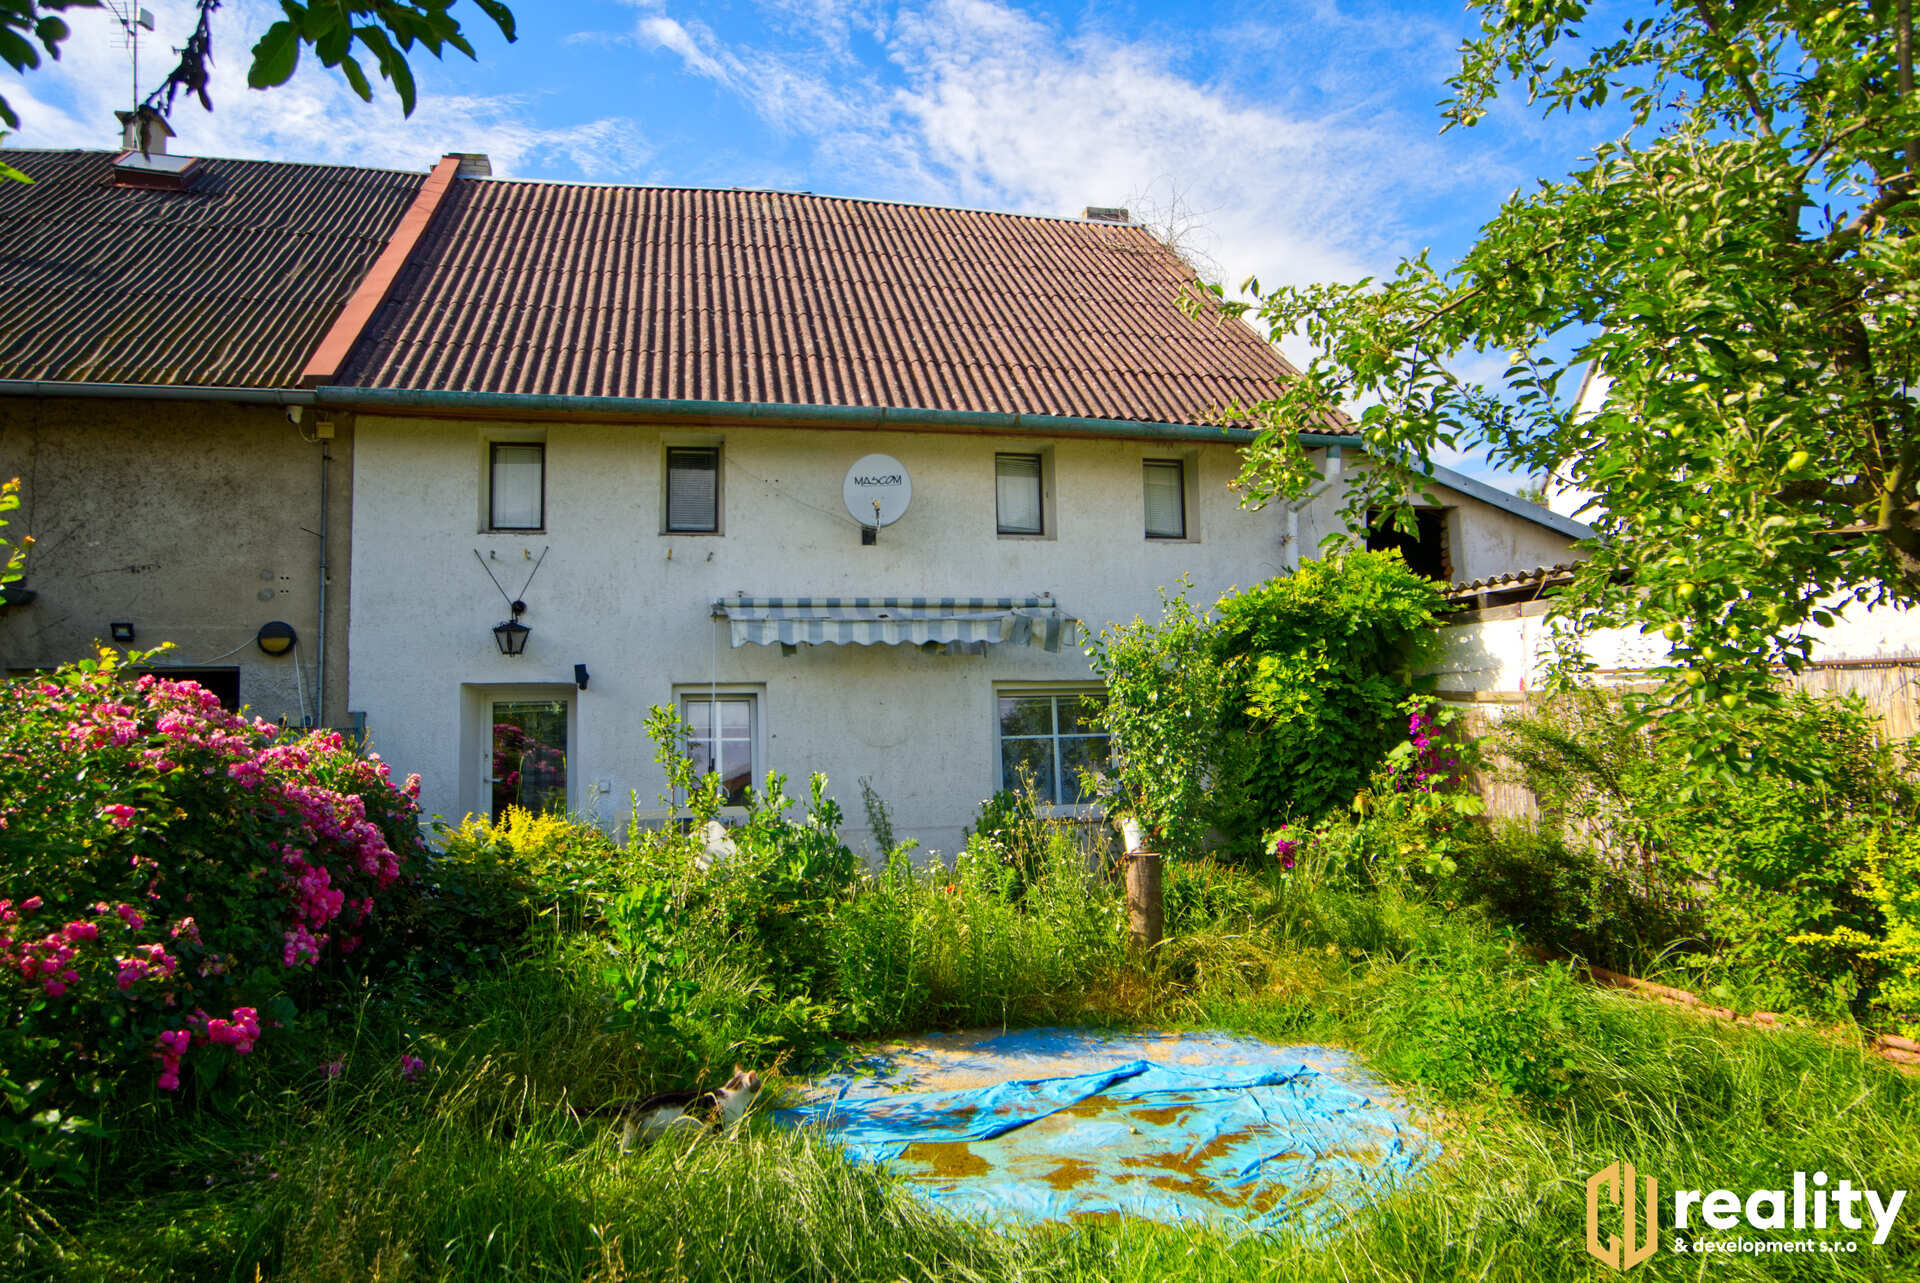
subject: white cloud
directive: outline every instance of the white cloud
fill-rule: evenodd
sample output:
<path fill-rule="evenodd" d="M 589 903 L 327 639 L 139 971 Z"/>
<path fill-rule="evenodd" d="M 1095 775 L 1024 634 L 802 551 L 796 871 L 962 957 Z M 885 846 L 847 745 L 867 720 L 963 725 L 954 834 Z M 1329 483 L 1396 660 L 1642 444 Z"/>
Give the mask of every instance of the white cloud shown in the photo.
<path fill-rule="evenodd" d="M 421 88 L 413 117 L 404 117 L 392 92 L 364 58 L 376 90 L 373 103 L 363 103 L 337 75 L 306 54 L 290 82 L 263 93 L 245 85 L 252 40 L 281 15 L 262 0 L 243 0 L 223 6 L 215 20 L 211 115 L 183 95 L 170 120 L 179 136 L 170 149 L 187 154 L 357 164 L 384 168 L 423 169 L 451 150 L 488 153 L 496 174 L 508 175 L 544 164 L 564 161 L 587 176 L 618 175 L 638 167 L 649 154 L 637 122 L 613 116 L 554 128 L 532 124 L 526 97 L 515 94 L 457 94 L 437 91 L 434 61 L 429 54 L 411 59 Z M 80 11 L 68 15 L 74 30 L 58 61 L 43 66 L 6 91 L 24 122 L 9 146 L 52 148 L 108 148 L 120 141 L 112 112 L 131 106 L 128 53 L 109 14 Z M 147 0 L 157 19 L 157 31 L 141 43 L 142 89 L 151 88 L 172 65 L 168 50 L 185 42 L 196 17 L 191 0 Z"/>
<path fill-rule="evenodd" d="M 739 88 L 732 71 L 702 49 L 691 33 L 676 20 L 659 15 L 642 18 L 636 26 L 635 37 L 641 44 L 667 50 L 677 55 L 690 71 L 732 88 Z"/>
<path fill-rule="evenodd" d="M 1395 215 L 1408 201 L 1446 190 L 1463 180 L 1431 147 L 1432 121 L 1411 132 L 1342 70 L 1336 106 L 1319 110 L 1289 109 L 1182 71 L 1193 50 L 1173 42 L 1070 34 L 997 0 L 927 0 L 884 17 L 858 5 L 838 5 L 816 14 L 820 48 L 761 49 L 725 43 L 702 24 L 649 14 L 631 37 L 640 47 L 670 52 L 690 70 L 734 92 L 774 128 L 812 138 L 821 170 L 853 176 L 840 192 L 1073 215 L 1088 205 L 1116 205 L 1158 192 L 1181 192 L 1198 256 L 1218 262 L 1232 285 L 1253 274 L 1267 284 L 1356 276 L 1381 265 L 1405 238 Z M 853 29 L 883 43 L 889 68 L 846 66 L 842 57 Z M 1337 41 L 1331 41 L 1328 65 L 1341 64 Z M 773 0 L 772 9 L 791 15 L 790 0 Z"/>

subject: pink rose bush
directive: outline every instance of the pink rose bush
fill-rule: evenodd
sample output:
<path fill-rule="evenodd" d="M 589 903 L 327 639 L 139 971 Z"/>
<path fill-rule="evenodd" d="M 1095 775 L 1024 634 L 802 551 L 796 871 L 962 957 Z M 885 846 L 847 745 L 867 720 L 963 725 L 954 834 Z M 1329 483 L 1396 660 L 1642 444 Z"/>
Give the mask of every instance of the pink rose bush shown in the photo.
<path fill-rule="evenodd" d="M 35 1130 L 35 1118 L 99 1118 L 117 1105 L 180 1098 L 203 1066 L 215 1082 L 374 962 L 362 945 L 382 939 L 382 908 L 406 887 L 421 851 L 413 781 L 396 785 L 382 761 L 355 753 L 335 734 L 320 731 L 289 742 L 274 725 L 229 713 L 200 685 L 133 673 L 107 651 L 99 659 L 25 681 L 0 682 L 0 1056 L 0 1139 L 0 1176 L 11 1166 L 6 1149 L 36 1168 L 71 1127 Z"/>

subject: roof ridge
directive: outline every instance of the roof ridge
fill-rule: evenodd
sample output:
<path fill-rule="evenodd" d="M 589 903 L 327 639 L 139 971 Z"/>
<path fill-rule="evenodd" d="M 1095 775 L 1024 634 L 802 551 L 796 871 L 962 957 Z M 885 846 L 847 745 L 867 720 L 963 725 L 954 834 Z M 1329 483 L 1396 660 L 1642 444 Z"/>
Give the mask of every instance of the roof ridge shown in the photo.
<path fill-rule="evenodd" d="M 491 186 L 519 185 L 524 186 L 571 187 L 609 191 L 677 192 L 711 194 L 779 196 L 825 202 L 839 202 L 941 212 L 1141 231 L 1161 243 L 1145 224 L 975 207 L 888 197 L 847 195 L 769 187 L 733 185 L 725 186 L 678 183 L 625 183 L 575 179 L 462 175 L 457 181 L 481 183 Z"/>
<path fill-rule="evenodd" d="M 324 161 L 311 161 L 270 158 L 202 155 L 195 153 L 180 152 L 175 154 L 192 156 L 196 160 L 240 164 L 279 166 L 294 168 L 338 169 L 372 173 L 421 177 L 428 171 L 424 170 Z M 0 157 L 26 155 L 58 155 L 116 157 L 125 153 L 125 148 L 50 147 L 0 146 Z"/>
<path fill-rule="evenodd" d="M 627 183 L 577 179 L 461 175 L 458 181 L 498 185 L 577 187 L 586 189 L 780 196 L 826 202 L 840 202 L 1084 226 L 1095 226 L 1140 231 L 1163 245 L 1145 224 L 981 207 L 899 198 L 840 194 L 747 185 L 704 185 L 688 183 Z M 254 157 L 205 155 L 183 152 L 201 160 L 279 166 L 345 169 L 378 173 L 419 175 L 431 170 L 431 164 L 424 170 L 337 162 Z M 0 149 L 5 154 L 50 154 L 117 156 L 125 149 L 113 148 L 11 146 Z"/>

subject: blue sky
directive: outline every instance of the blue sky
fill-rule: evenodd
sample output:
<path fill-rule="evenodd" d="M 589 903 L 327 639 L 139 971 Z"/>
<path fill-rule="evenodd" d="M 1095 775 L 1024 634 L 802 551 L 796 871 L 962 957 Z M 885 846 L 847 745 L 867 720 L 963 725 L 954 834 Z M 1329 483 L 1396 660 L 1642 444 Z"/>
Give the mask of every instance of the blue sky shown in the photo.
<path fill-rule="evenodd" d="M 1599 126 L 1504 104 L 1480 127 L 1442 135 L 1436 106 L 1474 16 L 1457 3 L 1036 4 L 1019 0 L 822 0 L 692 4 L 673 0 L 520 0 L 520 41 L 508 46 L 465 4 L 479 59 L 416 60 L 422 103 L 409 121 L 387 93 L 363 105 L 331 74 L 305 60 L 292 83 L 264 94 L 244 88 L 248 48 L 278 11 L 263 0 L 227 0 L 216 26 L 215 113 L 184 104 L 176 113 L 176 152 L 424 168 L 446 150 L 487 151 L 498 173 L 521 177 L 706 186 L 756 186 L 1074 216 L 1084 205 L 1126 205 L 1149 218 L 1179 223 L 1182 243 L 1221 280 L 1305 281 L 1385 271 L 1400 255 L 1431 247 L 1437 261 L 1451 261 L 1506 195 L 1540 175 L 1559 176 L 1600 138 Z M 64 58 L 4 88 L 25 122 L 8 146 L 110 146 L 116 138 L 111 113 L 130 99 L 127 52 L 109 16 L 78 12 Z M 154 82 L 193 22 L 188 0 L 147 0 L 159 23 L 142 54 L 143 82 Z"/>

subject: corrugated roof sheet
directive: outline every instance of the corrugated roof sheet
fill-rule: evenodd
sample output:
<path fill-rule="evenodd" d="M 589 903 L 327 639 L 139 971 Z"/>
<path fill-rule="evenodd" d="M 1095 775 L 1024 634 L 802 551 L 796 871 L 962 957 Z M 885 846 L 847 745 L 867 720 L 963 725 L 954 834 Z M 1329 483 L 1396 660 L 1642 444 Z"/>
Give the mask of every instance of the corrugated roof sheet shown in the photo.
<path fill-rule="evenodd" d="M 5 160 L 34 178 L 32 185 L 0 181 L 0 378 L 261 387 L 296 385 L 302 364 L 377 255 L 426 175 L 345 167 L 205 158 L 185 191 L 132 189 L 112 183 L 113 153 L 7 150 Z"/>
<path fill-rule="evenodd" d="M 1509 592 L 1519 590 L 1539 590 L 1570 581 L 1580 565 L 1576 562 L 1564 562 L 1551 565 L 1504 572 L 1468 581 L 1456 581 L 1448 585 L 1443 594 L 1449 600 L 1470 599 L 1479 595 L 1492 592 Z"/>
<path fill-rule="evenodd" d="M 1184 315 L 1175 299 L 1191 274 L 1172 253 L 1139 227 L 770 192 L 595 186 L 461 178 L 363 336 L 338 382 L 368 387 L 976 411 L 1203 424 L 1228 404 L 1261 399 L 1292 369 L 1275 350 L 1239 321 Z"/>

